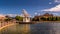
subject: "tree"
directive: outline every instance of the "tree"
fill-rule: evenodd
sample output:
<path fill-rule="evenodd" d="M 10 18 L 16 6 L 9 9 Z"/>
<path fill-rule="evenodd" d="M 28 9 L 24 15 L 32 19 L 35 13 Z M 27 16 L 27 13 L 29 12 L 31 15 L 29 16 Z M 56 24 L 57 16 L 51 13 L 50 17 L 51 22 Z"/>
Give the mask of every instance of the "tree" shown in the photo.
<path fill-rule="evenodd" d="M 48 17 L 49 19 L 49 21 L 53 21 L 53 17 Z"/>
<path fill-rule="evenodd" d="M 12 20 L 12 17 L 11 17 L 7 15 L 6 14 L 5 18 L 6 16 L 5 21 L 9 21 Z"/>
<path fill-rule="evenodd" d="M 13 19 L 10 18 L 6 18 L 5 21 L 9 21 Z"/>
<path fill-rule="evenodd" d="M 9 18 L 9 16 L 7 15 L 4 17 Z"/>
<path fill-rule="evenodd" d="M 60 21 L 60 17 L 57 17 L 57 20 Z"/>
<path fill-rule="evenodd" d="M 20 16 L 16 16 L 15 19 L 19 21 L 23 21 L 23 17 Z"/>
<path fill-rule="evenodd" d="M 44 21 L 46 21 L 46 18 L 44 17 L 39 18 Z"/>

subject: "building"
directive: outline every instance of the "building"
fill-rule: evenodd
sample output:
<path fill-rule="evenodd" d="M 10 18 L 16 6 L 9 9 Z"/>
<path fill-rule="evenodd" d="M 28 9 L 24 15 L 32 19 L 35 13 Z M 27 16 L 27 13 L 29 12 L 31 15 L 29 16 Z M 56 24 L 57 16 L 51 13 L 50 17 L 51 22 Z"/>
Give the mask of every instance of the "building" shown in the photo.
<path fill-rule="evenodd" d="M 6 18 L 5 15 L 0 15 L 0 21 L 5 19 Z"/>
<path fill-rule="evenodd" d="M 22 12 L 23 14 L 23 22 L 30 22 L 30 16 L 24 8 Z"/>
<path fill-rule="evenodd" d="M 53 16 L 53 14 L 46 13 L 42 15 L 48 17 L 50 16 Z"/>
<path fill-rule="evenodd" d="M 53 16 L 53 14 L 45 13 L 45 14 L 37 16 L 34 16 L 38 18 L 41 17 L 49 17 Z"/>
<path fill-rule="evenodd" d="M 34 20 L 36 20 L 40 21 L 42 17 L 43 18 L 53 17 L 53 14 L 46 13 L 42 15 L 38 15 L 34 17 Z"/>

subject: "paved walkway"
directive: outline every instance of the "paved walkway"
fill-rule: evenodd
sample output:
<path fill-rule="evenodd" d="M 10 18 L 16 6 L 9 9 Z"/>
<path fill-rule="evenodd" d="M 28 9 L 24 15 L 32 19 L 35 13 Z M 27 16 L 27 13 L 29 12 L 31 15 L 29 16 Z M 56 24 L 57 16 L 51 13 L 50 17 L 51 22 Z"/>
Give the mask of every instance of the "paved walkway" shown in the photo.
<path fill-rule="evenodd" d="M 6 23 L 8 22 L 3 22 L 1 23 L 0 21 L 0 30 L 4 29 L 5 28 L 15 24 L 16 23 L 10 22 Z"/>
<path fill-rule="evenodd" d="M 1 27 L 0 30 L 4 29 L 4 28 L 14 25 L 14 24 L 15 23 L 11 24 Z"/>

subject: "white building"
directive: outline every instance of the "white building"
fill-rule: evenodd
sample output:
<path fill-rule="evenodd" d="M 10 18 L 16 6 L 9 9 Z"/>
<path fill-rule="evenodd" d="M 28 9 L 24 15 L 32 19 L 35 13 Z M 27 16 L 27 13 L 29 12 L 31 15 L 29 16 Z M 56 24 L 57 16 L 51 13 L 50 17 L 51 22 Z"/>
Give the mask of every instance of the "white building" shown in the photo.
<path fill-rule="evenodd" d="M 22 10 L 23 16 L 23 22 L 30 22 L 30 16 L 25 9 Z"/>

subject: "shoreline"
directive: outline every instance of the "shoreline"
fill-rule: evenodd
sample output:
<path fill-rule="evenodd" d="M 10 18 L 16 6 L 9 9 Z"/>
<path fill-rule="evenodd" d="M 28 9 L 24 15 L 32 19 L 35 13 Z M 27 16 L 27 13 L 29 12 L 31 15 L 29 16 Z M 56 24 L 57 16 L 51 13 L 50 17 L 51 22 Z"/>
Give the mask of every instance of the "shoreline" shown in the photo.
<path fill-rule="evenodd" d="M 35 23 L 35 24 L 38 23 L 43 23 L 41 22 L 45 23 L 46 22 L 55 23 L 57 23 L 55 22 L 60 23 L 60 21 L 31 21 Z"/>
<path fill-rule="evenodd" d="M 60 22 L 60 21 L 31 21 L 34 22 Z"/>
<path fill-rule="evenodd" d="M 0 30 L 1 30 L 5 28 L 16 24 L 13 23 L 11 24 L 9 24 L 0 28 Z"/>
<path fill-rule="evenodd" d="M 23 24 L 32 24 L 43 23 L 60 23 L 60 21 L 32 21 L 28 22 L 18 22 L 16 23 Z"/>

